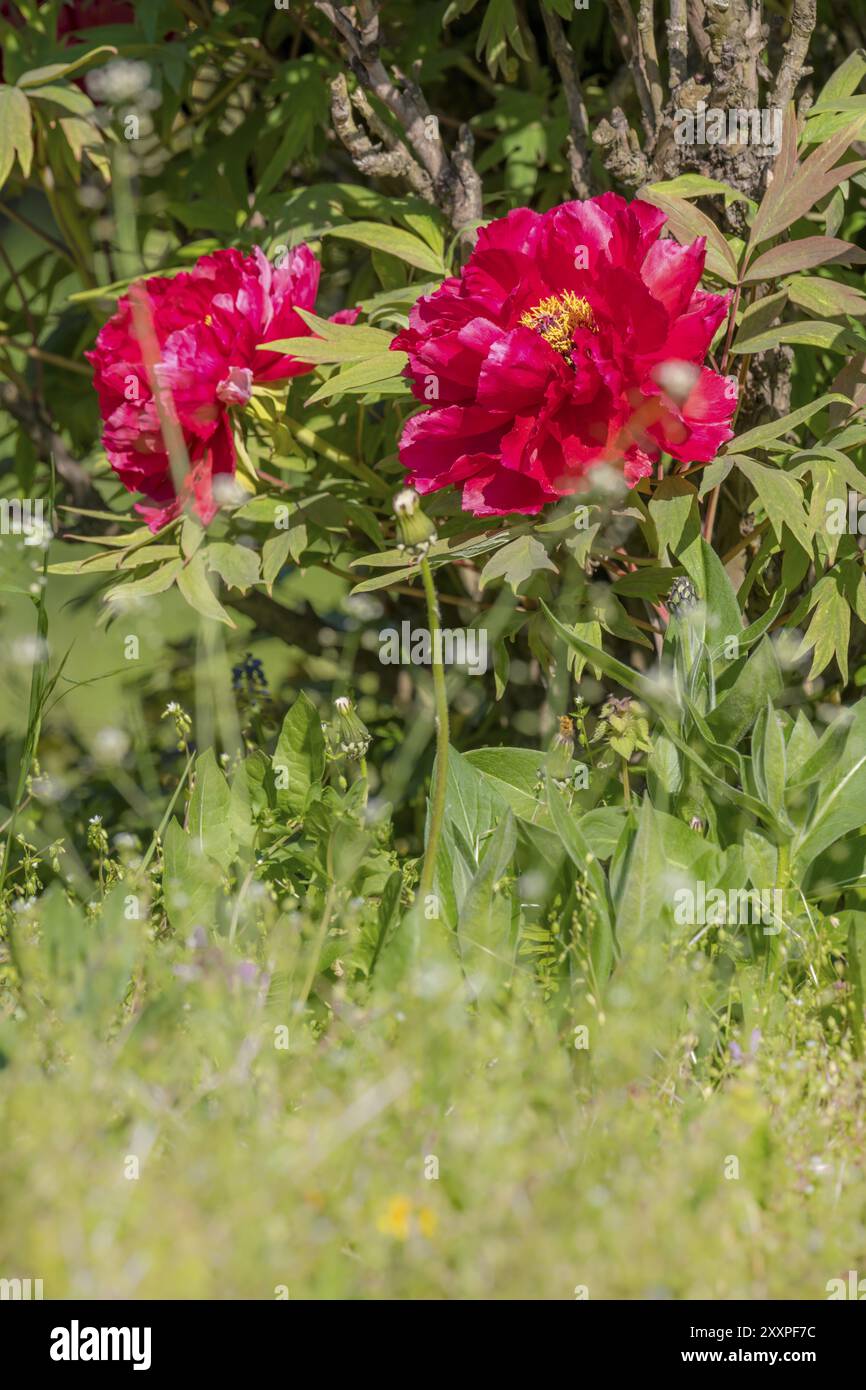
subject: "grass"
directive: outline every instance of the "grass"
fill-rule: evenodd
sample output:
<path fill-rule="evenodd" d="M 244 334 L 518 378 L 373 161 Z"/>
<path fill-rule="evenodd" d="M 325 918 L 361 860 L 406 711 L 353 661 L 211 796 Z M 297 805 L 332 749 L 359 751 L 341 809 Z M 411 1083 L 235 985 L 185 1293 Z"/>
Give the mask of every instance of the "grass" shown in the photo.
<path fill-rule="evenodd" d="M 66 781 L 62 800 L 26 804 L 19 827 L 35 846 L 31 861 L 17 852 L 12 877 L 17 899 L 0 958 L 0 1275 L 43 1279 L 45 1298 L 634 1299 L 825 1299 L 828 1281 L 866 1268 L 864 1068 L 836 1021 L 831 959 L 816 940 L 806 942 L 801 989 L 753 977 L 749 1019 L 732 1026 L 724 1010 L 723 966 L 700 949 L 677 948 L 663 961 L 638 954 L 615 977 L 601 1013 L 589 994 L 577 1016 L 546 996 L 526 955 L 509 978 L 477 951 L 466 975 L 438 923 L 421 920 L 412 961 L 386 948 L 371 985 L 340 966 L 363 927 L 357 903 L 313 898 L 290 908 L 258 879 L 230 885 L 221 924 L 185 933 L 168 929 L 161 907 L 158 854 L 137 870 L 184 770 L 170 723 L 153 717 L 173 691 L 166 674 L 192 620 L 169 606 L 161 618 L 137 617 L 143 665 L 71 691 L 44 721 L 40 772 Z M 131 733 L 129 785 L 93 754 L 106 725 Z M 325 916 L 334 968 L 308 999 L 309 951 Z M 81 638 L 87 610 L 64 610 L 61 582 L 49 588 L 50 630 Z M 90 674 L 117 670 L 122 633 L 116 627 L 91 639 Z M 229 684 L 199 653 L 191 673 L 205 711 Z M 49 872 L 49 841 L 63 835 L 62 873 Z M 129 882 L 111 883 L 109 859 L 122 860 Z M 32 631 L 32 606 L 16 610 L 21 632 Z M 63 877 L 84 906 L 74 911 L 62 887 Z M 20 696 L 21 673 L 8 671 L 7 686 Z"/>
<path fill-rule="evenodd" d="M 510 1298 L 573 1299 L 585 1287 L 590 1298 L 824 1298 L 827 1280 L 866 1268 L 863 1067 L 807 1021 L 810 1001 L 790 1005 L 776 1034 L 710 1085 L 696 1038 L 681 1027 L 702 988 L 700 973 L 681 965 L 678 997 L 641 997 L 642 982 L 621 986 L 603 1023 L 590 1026 L 588 1051 L 561 1037 L 534 987 L 521 977 L 508 1000 L 490 998 L 467 1010 L 464 984 L 448 953 L 432 942 L 423 969 L 360 1000 L 337 985 L 325 1029 L 312 1029 L 291 1013 L 292 980 L 282 973 L 285 928 L 277 925 L 260 940 L 256 960 L 219 942 L 138 939 L 133 992 L 115 1013 L 110 1041 L 98 1035 L 104 1014 L 89 996 L 95 977 L 56 996 L 48 1011 L 7 1012 L 0 1037 L 7 1066 L 1 1088 L 0 1190 L 7 1213 L 0 1238 L 0 1269 L 43 1279 L 46 1297 L 275 1298 Z"/>

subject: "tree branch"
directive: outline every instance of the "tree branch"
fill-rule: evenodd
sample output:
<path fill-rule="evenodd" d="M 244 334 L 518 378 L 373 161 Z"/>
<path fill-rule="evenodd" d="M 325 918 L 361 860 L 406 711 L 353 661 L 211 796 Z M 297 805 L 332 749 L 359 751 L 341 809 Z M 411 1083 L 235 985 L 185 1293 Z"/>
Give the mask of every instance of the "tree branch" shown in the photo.
<path fill-rule="evenodd" d="M 559 16 L 542 4 L 542 14 L 551 55 L 556 63 L 564 91 L 569 119 L 568 155 L 573 189 L 579 198 L 590 197 L 591 189 L 589 177 L 589 122 L 575 56 Z"/>
<path fill-rule="evenodd" d="M 352 111 L 353 104 L 366 121 L 370 129 L 381 135 L 386 127 L 378 118 L 360 88 L 350 98 L 345 77 L 341 73 L 331 82 L 331 112 L 334 128 L 358 171 L 370 177 L 392 177 L 404 180 L 413 191 L 429 202 L 434 202 L 432 182 L 402 142 L 390 131 L 386 148 L 373 142 L 364 130 L 356 124 Z"/>
<path fill-rule="evenodd" d="M 387 154 L 399 154 L 399 145 L 415 158 L 400 171 L 417 193 L 420 189 L 419 173 L 425 173 L 430 181 L 428 196 L 442 209 L 456 231 L 471 235 L 470 226 L 482 218 L 481 182 L 472 162 L 473 140 L 468 126 L 461 126 L 457 146 L 450 156 L 441 137 L 438 119 L 432 114 L 418 83 L 395 72 L 392 78 L 380 57 L 378 10 L 371 0 L 360 0 L 352 7 L 330 0 L 315 0 L 315 6 L 341 37 L 348 51 L 350 66 L 359 83 L 391 113 L 404 133 L 405 144 L 400 140 Z M 353 120 L 349 125 L 338 96 L 339 135 L 359 169 L 358 158 L 367 162 L 364 172 L 370 173 L 369 159 L 383 156 L 386 151 L 360 147 Z M 373 127 L 381 139 L 384 125 L 374 115 Z M 390 170 L 396 161 L 387 162 Z"/>
<path fill-rule="evenodd" d="M 687 0 L 670 0 L 670 17 L 666 22 L 670 75 L 670 86 L 672 96 L 676 90 L 688 77 L 688 47 Z"/>
<path fill-rule="evenodd" d="M 640 15 L 636 18 L 631 8 L 630 0 L 606 0 L 611 20 L 626 61 L 631 69 L 635 86 L 643 117 L 644 129 L 651 143 L 655 138 L 661 112 L 661 92 L 654 38 L 652 40 L 652 58 L 648 55 L 645 46 L 646 37 L 645 26 L 652 28 L 652 0 L 641 0 Z"/>
<path fill-rule="evenodd" d="M 804 65 L 811 38 L 817 22 L 817 0 L 794 0 L 791 16 L 791 33 L 786 43 L 771 97 L 771 106 L 785 110 L 800 79 L 811 70 Z"/>

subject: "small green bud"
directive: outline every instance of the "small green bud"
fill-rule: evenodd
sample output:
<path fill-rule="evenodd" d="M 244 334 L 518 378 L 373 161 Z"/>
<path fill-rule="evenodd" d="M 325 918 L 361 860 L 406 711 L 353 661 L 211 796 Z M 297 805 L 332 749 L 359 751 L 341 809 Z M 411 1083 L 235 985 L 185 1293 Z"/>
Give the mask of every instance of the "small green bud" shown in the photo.
<path fill-rule="evenodd" d="M 372 741 L 370 732 L 355 711 L 352 701 L 347 697 L 339 697 L 334 703 L 338 724 L 339 749 L 347 756 L 355 760 L 359 760 L 365 757 Z"/>
<path fill-rule="evenodd" d="M 412 488 L 402 489 L 394 498 L 393 503 L 399 537 L 397 549 L 408 552 L 414 559 L 422 559 L 427 553 L 437 534 L 433 524 L 421 509 L 419 496 Z"/>

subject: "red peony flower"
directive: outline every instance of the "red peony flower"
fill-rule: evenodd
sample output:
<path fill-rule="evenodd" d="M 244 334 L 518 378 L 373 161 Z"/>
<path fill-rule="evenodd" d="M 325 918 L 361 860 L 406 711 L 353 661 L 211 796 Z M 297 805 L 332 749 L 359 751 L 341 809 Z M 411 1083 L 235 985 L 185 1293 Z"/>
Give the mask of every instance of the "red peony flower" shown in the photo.
<path fill-rule="evenodd" d="M 217 510 L 212 484 L 214 476 L 235 472 L 235 453 L 229 411 L 248 402 L 255 382 L 276 381 L 307 373 L 313 365 L 257 347 L 263 341 L 311 334 L 295 308 L 314 309 L 321 265 L 304 244 L 290 253 L 278 269 L 257 249 L 248 257 L 233 248 L 202 257 L 191 270 L 171 278 L 154 277 L 141 282 L 119 301 L 116 313 L 101 329 L 93 351 L 85 354 L 94 366 L 94 380 L 104 424 L 103 442 L 109 461 L 127 490 L 142 492 L 156 507 L 137 506 L 153 531 L 178 515 L 190 495 L 197 513 L 206 525 Z M 180 497 L 176 493 L 147 362 L 148 344 L 139 342 L 134 303 L 142 304 L 152 323 L 153 353 L 162 402 L 172 408 L 186 445 L 191 469 Z M 356 309 L 334 314 L 334 322 L 354 322 Z"/>
<path fill-rule="evenodd" d="M 76 31 L 105 26 L 133 24 L 135 17 L 134 5 L 127 0 L 67 0 L 58 14 L 55 34 L 59 40 Z M 13 0 L 0 0 L 0 16 L 17 28 L 23 28 L 25 24 L 24 18 Z M 4 74 L 2 49 L 0 51 L 0 82 Z M 73 37 L 68 40 L 69 44 L 80 43 L 84 41 Z M 40 7 L 44 0 L 38 0 Z M 76 85 L 82 86 L 80 80 Z"/>
<path fill-rule="evenodd" d="M 698 289 L 706 255 L 703 237 L 687 247 L 659 237 L 666 216 L 651 205 L 610 194 L 565 204 L 542 214 L 521 208 L 481 230 L 473 253 L 460 274 L 414 305 L 409 325 L 391 344 L 410 355 L 406 371 L 417 399 L 438 404 L 406 421 L 399 449 L 411 483 L 422 494 L 460 484 L 464 509 L 478 515 L 538 512 L 544 505 L 587 486 L 581 481 L 600 464 L 616 465 L 632 486 L 651 471 L 662 450 L 685 462 L 708 462 L 731 436 L 736 387 L 702 364 L 714 334 L 726 314 L 730 297 Z"/>
<path fill-rule="evenodd" d="M 57 24 L 57 34 L 59 38 L 72 31 L 105 26 L 132 24 L 135 18 L 134 5 L 126 0 L 68 0 L 59 13 Z"/>

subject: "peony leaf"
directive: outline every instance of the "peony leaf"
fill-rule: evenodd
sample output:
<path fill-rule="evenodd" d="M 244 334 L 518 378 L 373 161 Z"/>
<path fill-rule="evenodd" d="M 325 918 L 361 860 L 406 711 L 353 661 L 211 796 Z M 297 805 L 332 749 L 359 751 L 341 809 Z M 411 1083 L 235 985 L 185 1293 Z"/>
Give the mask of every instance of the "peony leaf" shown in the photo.
<path fill-rule="evenodd" d="M 795 479 L 781 469 L 769 467 L 749 458 L 741 457 L 738 461 L 738 467 L 749 480 L 763 505 L 779 541 L 783 538 L 783 524 L 787 526 L 798 542 L 807 553 L 811 554 L 814 531 L 810 520 L 805 510 L 802 490 Z"/>
<path fill-rule="evenodd" d="M 657 553 L 660 559 L 666 549 L 675 554 L 681 542 L 685 529 L 691 517 L 693 529 L 696 535 L 699 525 L 695 501 L 697 494 L 694 485 L 679 477 L 671 476 L 664 479 L 657 488 L 649 505 L 650 515 L 655 525 L 658 542 Z"/>
<path fill-rule="evenodd" d="M 531 535 L 524 535 L 502 547 L 486 564 L 480 575 L 480 584 L 483 589 L 492 579 L 504 578 L 516 595 L 521 587 L 536 571 L 547 570 L 558 573 L 556 565 L 551 561 L 543 544 Z"/>
<path fill-rule="evenodd" d="M 729 284 L 737 284 L 738 268 L 736 257 L 719 228 L 702 212 L 684 199 L 656 192 L 653 185 L 647 185 L 641 190 L 639 196 L 652 203 L 667 215 L 670 231 L 681 244 L 689 246 L 696 238 L 705 237 L 707 244 L 706 268 Z"/>
<path fill-rule="evenodd" d="M 89 115 L 94 109 L 93 101 L 76 87 L 71 88 L 50 84 L 45 86 L 27 89 L 29 98 L 46 104 L 60 112 L 65 111 L 80 117 Z"/>
<path fill-rule="evenodd" d="M 781 244 L 764 253 L 753 262 L 743 278 L 744 283 L 771 279 L 827 263 L 848 264 L 866 262 L 866 253 L 846 241 L 831 237 L 813 236 Z"/>
<path fill-rule="evenodd" d="M 363 361 L 357 361 L 337 372 L 319 387 L 307 400 L 307 406 L 345 392 L 352 393 L 371 390 L 380 383 L 391 382 L 400 376 L 408 358 L 404 352 L 388 352 L 375 354 Z M 409 393 L 409 387 L 407 382 L 404 389 Z"/>
<path fill-rule="evenodd" d="M 688 200 L 702 196 L 723 196 L 726 206 L 738 201 L 743 201 L 754 211 L 758 205 L 743 193 L 723 181 L 693 173 L 686 173 L 669 180 L 665 180 L 648 185 L 641 191 L 640 196 L 644 198 L 649 191 L 666 196 L 672 196 Z"/>
<path fill-rule="evenodd" d="M 356 242 L 371 249 L 382 251 L 393 256 L 416 268 L 438 275 L 444 275 L 446 271 L 443 259 L 422 239 L 403 229 L 373 222 L 357 222 L 352 224 L 331 228 L 322 234 Z"/>
<path fill-rule="evenodd" d="M 229 587 L 237 589 L 244 593 L 259 580 L 260 563 L 258 554 L 248 546 L 239 543 L 217 542 L 207 547 L 206 556 L 210 571 L 218 574 Z"/>
<path fill-rule="evenodd" d="M 362 325 L 335 324 L 299 307 L 296 312 L 310 328 L 313 336 L 274 340 L 259 345 L 261 349 L 280 352 L 303 361 L 319 363 L 332 363 L 366 359 L 375 354 L 383 354 L 389 350 L 393 335 L 382 330 Z"/>
<path fill-rule="evenodd" d="M 288 559 L 292 540 L 291 531 L 285 531 L 269 538 L 264 542 L 262 553 L 262 578 L 270 593 L 274 582 Z"/>
<path fill-rule="evenodd" d="M 848 648 L 850 633 L 851 609 L 842 589 L 838 573 L 834 571 L 825 575 L 813 588 L 807 609 L 815 611 L 798 652 L 798 657 L 813 649 L 809 679 L 813 679 L 824 671 L 835 656 L 844 684 L 848 679 Z"/>
<path fill-rule="evenodd" d="M 830 109 L 840 99 L 845 99 L 853 95 L 866 73 L 866 50 L 858 48 L 848 55 L 823 86 L 810 112 Z"/>
<path fill-rule="evenodd" d="M 111 45 L 102 45 L 92 49 L 77 59 L 45 66 L 25 72 L 17 80 L 17 88 L 26 89 L 41 86 L 56 79 L 68 77 L 90 64 L 92 60 L 107 55 L 117 56 L 118 49 Z"/>
<path fill-rule="evenodd" d="M 115 612 L 121 612 L 126 608 L 135 604 L 138 599 L 157 595 L 169 589 L 178 578 L 182 568 L 182 561 L 177 558 L 160 565 L 145 577 L 129 581 L 111 588 L 104 596 L 104 601 L 113 608 Z"/>
<path fill-rule="evenodd" d="M 783 343 L 807 345 L 848 354 L 863 348 L 852 330 L 828 321 L 816 320 L 807 320 L 780 324 L 775 327 L 748 337 L 739 336 L 731 348 L 731 354 L 755 353 L 777 347 Z"/>
<path fill-rule="evenodd" d="M 224 623 L 231 627 L 236 626 L 217 599 L 214 594 L 206 574 L 203 552 L 199 550 L 185 566 L 181 566 L 177 575 L 177 585 L 186 602 L 204 617 Z"/>
<path fill-rule="evenodd" d="M 846 316 L 863 317 L 866 312 L 866 294 L 848 285 L 825 277 L 795 276 L 785 283 L 785 289 L 791 301 L 817 317 L 826 319 Z"/>
<path fill-rule="evenodd" d="M 864 113 L 851 120 L 845 128 L 823 144 L 803 162 L 789 169 L 790 149 L 783 139 L 782 150 L 773 169 L 773 177 L 753 222 L 747 253 L 747 262 L 752 249 L 762 242 L 778 235 L 805 214 L 829 192 L 844 180 L 866 167 L 864 161 L 833 167 L 852 142 L 857 139 L 866 117 Z"/>
<path fill-rule="evenodd" d="M 33 153 L 32 117 L 28 99 L 16 87 L 0 86 L 0 187 L 4 184 L 12 169 L 16 155 L 25 178 L 29 176 Z"/>
<path fill-rule="evenodd" d="M 762 447 L 792 431 L 826 407 L 836 401 L 841 401 L 848 404 L 847 398 L 837 393 L 827 393 L 795 411 L 778 419 L 769 421 L 750 430 L 730 441 L 725 447 L 728 452 L 746 453 L 754 448 Z"/>

